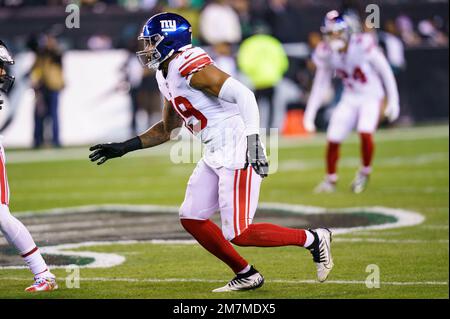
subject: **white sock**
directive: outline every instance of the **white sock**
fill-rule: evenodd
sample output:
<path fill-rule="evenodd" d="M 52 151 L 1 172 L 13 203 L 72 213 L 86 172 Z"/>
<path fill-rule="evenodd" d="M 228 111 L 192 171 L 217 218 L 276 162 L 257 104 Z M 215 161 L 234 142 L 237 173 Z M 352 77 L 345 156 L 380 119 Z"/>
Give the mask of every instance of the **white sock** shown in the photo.
<path fill-rule="evenodd" d="M 249 270 L 250 272 L 251 266 L 250 265 L 246 265 L 248 266 L 246 267 L 241 271 L 237 274 L 244 274 L 248 272 Z"/>
<path fill-rule="evenodd" d="M 306 239 L 304 247 L 308 247 L 312 245 L 314 241 L 314 236 L 310 231 L 306 230 L 305 229 Z"/>
<path fill-rule="evenodd" d="M 5 205 L 0 205 L 0 231 L 3 233 L 9 244 L 13 246 L 19 251 L 25 262 L 35 276 L 39 275 L 49 270 L 37 247 L 31 235 L 27 229 L 19 220 L 12 216 L 9 210 L 9 207 Z"/>
<path fill-rule="evenodd" d="M 336 184 L 338 180 L 338 175 L 336 174 L 328 174 L 327 177 L 327 181 L 329 181 L 331 183 Z"/>
<path fill-rule="evenodd" d="M 360 173 L 361 173 L 367 176 L 371 174 L 372 170 L 371 166 L 366 166 L 368 167 L 363 167 L 360 169 Z"/>
<path fill-rule="evenodd" d="M 42 256 L 38 248 L 37 247 L 31 251 L 27 254 L 23 254 L 22 257 L 25 262 L 28 266 L 33 274 L 34 274 L 35 278 L 42 277 L 49 277 L 50 273 L 45 261 Z"/>

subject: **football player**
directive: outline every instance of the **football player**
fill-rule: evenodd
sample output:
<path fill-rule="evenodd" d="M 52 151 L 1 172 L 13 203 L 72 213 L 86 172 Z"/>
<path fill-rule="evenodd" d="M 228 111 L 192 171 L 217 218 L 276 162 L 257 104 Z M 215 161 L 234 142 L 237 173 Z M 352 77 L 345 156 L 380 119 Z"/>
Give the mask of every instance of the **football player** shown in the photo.
<path fill-rule="evenodd" d="M 131 151 L 157 146 L 170 140 L 172 132 L 184 125 L 205 144 L 205 152 L 189 180 L 184 201 L 179 211 L 182 226 L 207 250 L 228 265 L 235 274 L 235 279 L 213 292 L 223 292 L 261 288 L 264 282 L 263 276 L 236 251 L 232 244 L 240 246 L 273 247 L 293 245 L 309 249 L 317 266 L 318 281 L 326 280 L 333 266 L 330 244 L 331 232 L 327 229 L 304 230 L 287 228 L 267 223 L 252 224 L 258 203 L 261 182 L 268 174 L 268 164 L 259 135 L 260 127 L 259 111 L 255 96 L 248 88 L 216 67 L 214 62 L 204 50 L 191 44 L 192 34 L 190 22 L 180 16 L 169 12 L 152 16 L 145 25 L 139 37 L 144 49 L 136 54 L 144 66 L 157 70 L 156 77 L 165 101 L 162 120 L 141 135 L 122 143 L 102 144 L 91 147 L 90 159 L 100 165 L 113 158 L 120 157 Z M 222 225 L 221 229 L 210 219 L 216 211 L 220 211 Z"/>
<path fill-rule="evenodd" d="M 34 275 L 34 283 L 24 291 L 31 292 L 50 291 L 58 288 L 55 277 L 50 271 L 48 267 L 28 230 L 19 220 L 12 216 L 9 209 L 10 193 L 5 164 L 5 152 L 0 140 L 0 230 L 10 244 L 16 248 L 31 271 Z M 14 77 L 7 74 L 6 65 L 13 65 L 14 61 L 9 52 L 5 44 L 0 40 L 0 110 L 3 104 L 2 93 L 6 94 L 12 87 L 14 83 Z"/>
<path fill-rule="evenodd" d="M 398 90 L 394 75 L 388 62 L 381 50 L 376 44 L 373 36 L 369 33 L 352 33 L 346 18 L 336 11 L 330 11 L 326 16 L 323 27 L 321 29 L 325 39 L 318 46 L 313 55 L 313 60 L 317 68 L 312 90 L 306 109 L 304 121 L 305 128 L 309 131 L 315 131 L 315 120 L 316 114 L 321 105 L 322 92 L 330 85 L 333 75 L 341 77 L 344 87 L 342 97 L 332 114 L 327 133 L 328 145 L 326 158 L 327 174 L 324 181 L 317 186 L 315 191 L 329 193 L 334 192 L 338 181 L 337 168 L 340 145 L 347 136 L 355 127 L 360 135 L 362 164 L 351 186 L 353 193 L 360 193 L 365 190 L 372 170 L 372 162 L 374 151 L 373 135 L 377 128 L 381 116 L 385 115 L 391 123 L 398 118 L 400 111 Z"/>

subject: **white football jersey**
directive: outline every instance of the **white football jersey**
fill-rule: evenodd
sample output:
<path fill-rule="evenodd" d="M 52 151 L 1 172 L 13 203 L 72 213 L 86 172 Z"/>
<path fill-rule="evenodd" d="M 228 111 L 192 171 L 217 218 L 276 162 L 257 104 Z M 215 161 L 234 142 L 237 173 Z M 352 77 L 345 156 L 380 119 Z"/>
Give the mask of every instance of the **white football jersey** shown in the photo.
<path fill-rule="evenodd" d="M 215 63 L 203 49 L 196 47 L 192 47 L 181 52 L 169 63 L 167 78 L 160 69 L 156 74 L 159 88 L 164 97 L 169 101 L 183 120 L 187 128 L 196 136 L 200 138 L 205 147 L 204 159 L 209 166 L 216 167 L 224 167 L 232 169 L 242 168 L 246 159 L 246 145 L 245 126 L 237 105 L 223 101 L 216 97 L 207 94 L 190 86 L 190 80 L 193 74 L 205 67 Z"/>
<path fill-rule="evenodd" d="M 380 76 L 370 62 L 371 56 L 375 50 L 379 49 L 372 34 L 364 33 L 356 33 L 351 36 L 347 52 L 341 53 L 332 50 L 326 41 L 322 41 L 317 47 L 313 55 L 313 61 L 317 66 L 330 69 L 334 72 L 336 76 L 342 79 L 344 86 L 344 94 L 368 95 L 380 98 L 384 95 L 383 83 Z"/>

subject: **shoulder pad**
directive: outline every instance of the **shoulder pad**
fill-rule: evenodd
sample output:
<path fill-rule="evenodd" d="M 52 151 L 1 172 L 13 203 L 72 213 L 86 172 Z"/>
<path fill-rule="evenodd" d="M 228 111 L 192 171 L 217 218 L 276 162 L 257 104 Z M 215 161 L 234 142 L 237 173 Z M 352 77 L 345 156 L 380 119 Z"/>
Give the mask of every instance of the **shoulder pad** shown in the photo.
<path fill-rule="evenodd" d="M 359 34 L 355 34 L 352 38 L 352 40 L 354 44 L 361 52 L 366 54 L 371 52 L 371 51 L 377 47 L 377 43 L 376 43 L 374 35 L 373 35 L 369 33 L 357 33 Z"/>
<path fill-rule="evenodd" d="M 200 70 L 208 65 L 213 64 L 213 60 L 211 58 L 203 49 L 197 47 L 193 47 L 195 48 L 188 49 L 182 52 L 177 58 L 179 60 L 178 65 L 178 70 L 182 77 L 186 77 Z"/>

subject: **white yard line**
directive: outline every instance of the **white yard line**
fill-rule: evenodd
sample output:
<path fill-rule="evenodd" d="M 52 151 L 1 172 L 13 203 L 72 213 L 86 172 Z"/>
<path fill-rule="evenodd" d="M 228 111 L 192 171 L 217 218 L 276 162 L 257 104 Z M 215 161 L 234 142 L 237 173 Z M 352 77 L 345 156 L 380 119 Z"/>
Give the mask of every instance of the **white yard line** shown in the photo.
<path fill-rule="evenodd" d="M 352 243 L 375 243 L 398 244 L 427 244 L 434 243 L 445 244 L 449 244 L 449 239 L 427 240 L 404 239 L 397 239 L 399 240 L 393 239 L 371 238 L 335 238 L 334 237 L 333 242 Z"/>
<path fill-rule="evenodd" d="M 16 150 L 8 152 L 8 163 L 13 164 L 39 162 L 48 161 L 46 162 L 77 160 L 83 160 L 87 161 L 89 153 L 88 146 L 83 147 L 60 149 L 30 150 Z M 401 141 L 418 140 L 440 138 L 449 138 L 449 127 L 445 125 L 434 126 L 411 128 L 401 128 L 379 131 L 376 136 L 376 141 Z M 298 138 L 286 138 L 280 137 L 278 145 L 280 149 L 284 149 L 313 146 L 318 146 L 325 145 L 326 141 L 325 134 L 321 133 L 314 136 Z M 145 157 L 166 157 L 169 159 L 171 147 L 176 143 L 171 142 L 157 147 L 151 150 L 138 152 L 128 155 L 132 157 L 140 158 Z M 354 134 L 345 142 L 348 144 L 360 143 L 358 137 Z M 185 140 L 186 146 L 193 143 L 189 140 Z M 266 141 L 270 149 L 271 144 L 270 141 Z M 199 147 L 193 147 L 194 150 Z"/>
<path fill-rule="evenodd" d="M 377 167 L 402 167 L 406 164 L 412 166 L 421 166 L 425 164 L 429 164 L 439 162 L 448 162 L 449 158 L 449 154 L 446 152 L 436 152 L 434 153 L 430 153 L 413 156 L 401 156 L 386 158 L 381 158 L 377 159 Z M 279 162 L 278 171 L 282 172 L 291 171 L 302 171 L 314 169 L 319 169 L 323 168 L 323 163 L 319 162 L 316 160 L 283 160 Z M 360 157 L 346 157 L 341 160 L 340 167 L 357 167 L 360 163 Z"/>
<path fill-rule="evenodd" d="M 146 278 L 142 279 L 134 278 L 115 278 L 99 277 L 85 278 L 81 277 L 79 281 L 92 282 L 116 282 L 139 283 L 218 283 L 227 282 L 227 279 L 210 279 L 188 278 Z M 325 284 L 348 285 L 365 285 L 366 281 L 348 280 L 329 280 L 323 283 L 320 283 L 314 280 L 295 280 L 273 279 L 268 279 L 265 283 L 288 284 L 314 284 L 321 285 Z M 399 282 L 381 281 L 380 285 L 401 286 L 444 286 L 448 285 L 448 281 L 426 281 L 404 282 Z M 29 281 L 29 278 L 13 277 L 0 277 L 1 280 L 20 281 Z M 73 278 L 59 278 L 60 281 L 64 281 L 67 279 L 73 282 Z"/>

